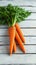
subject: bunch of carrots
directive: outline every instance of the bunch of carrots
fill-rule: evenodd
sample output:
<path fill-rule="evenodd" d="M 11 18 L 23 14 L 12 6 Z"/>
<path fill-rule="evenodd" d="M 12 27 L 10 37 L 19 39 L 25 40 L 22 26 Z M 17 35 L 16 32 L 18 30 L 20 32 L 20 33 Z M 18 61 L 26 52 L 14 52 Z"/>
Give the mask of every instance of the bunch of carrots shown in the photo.
<path fill-rule="evenodd" d="M 16 52 L 16 42 L 17 42 L 19 46 L 23 53 L 27 52 L 26 51 L 23 43 L 25 43 L 25 39 L 22 32 L 18 23 L 24 20 L 25 20 L 25 18 L 29 16 L 31 13 L 31 12 L 26 11 L 26 10 L 21 8 L 17 6 L 12 6 L 10 3 L 8 6 L 4 7 L 0 7 L 0 11 L 1 11 L 3 12 L 0 12 L 1 13 L 0 18 L 1 22 L 2 20 L 4 24 L 5 22 L 8 26 L 8 30 L 10 43 L 10 46 L 9 51 L 11 56 L 12 53 L 14 49 L 14 52 Z M 2 9 L 3 9 L 4 10 L 2 10 Z"/>
<path fill-rule="evenodd" d="M 14 26 L 8 28 L 9 35 L 10 41 L 10 56 L 12 53 L 14 49 L 14 52 L 16 52 L 16 42 L 17 41 L 21 50 L 25 53 L 25 48 L 23 44 L 23 41 L 25 44 L 25 39 L 19 26 L 17 22 Z M 16 39 L 16 41 L 14 40 Z"/>

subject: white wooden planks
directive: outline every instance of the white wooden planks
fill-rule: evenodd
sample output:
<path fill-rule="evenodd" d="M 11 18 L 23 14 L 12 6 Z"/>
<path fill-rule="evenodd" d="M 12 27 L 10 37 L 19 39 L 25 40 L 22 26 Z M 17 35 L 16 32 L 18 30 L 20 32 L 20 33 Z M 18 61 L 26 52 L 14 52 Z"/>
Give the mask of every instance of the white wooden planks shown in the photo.
<path fill-rule="evenodd" d="M 17 54 L 19 55 L 15 54 L 12 54 L 12 56 L 10 56 L 6 54 L 0 54 L 0 60 L 1 60 L 0 64 L 6 64 L 4 63 L 9 64 L 36 64 L 36 55 L 34 54 L 21 54 L 23 55 Z M 4 61 L 3 59 L 4 57 Z M 9 60 L 8 61 L 8 59 L 9 59 Z"/>
<path fill-rule="evenodd" d="M 21 50 L 18 48 L 17 49 L 16 53 L 14 55 L 13 53 L 11 57 L 8 55 L 9 51 L 9 43 L 8 30 L 7 31 L 8 26 L 0 26 L 0 64 L 6 64 L 4 63 L 9 64 L 23 64 L 36 63 L 36 0 L 14 0 L 16 1 L 12 0 L 14 1 L 2 1 L 2 4 L 0 0 L 0 5 L 5 5 L 5 6 L 9 3 L 10 3 L 16 6 L 17 5 L 21 7 L 26 9 L 27 10 L 32 12 L 32 14 L 27 18 L 26 19 L 26 20 L 18 24 L 20 25 L 20 26 L 26 41 L 25 45 L 24 45 L 26 49 L 26 54 L 23 54 Z"/>

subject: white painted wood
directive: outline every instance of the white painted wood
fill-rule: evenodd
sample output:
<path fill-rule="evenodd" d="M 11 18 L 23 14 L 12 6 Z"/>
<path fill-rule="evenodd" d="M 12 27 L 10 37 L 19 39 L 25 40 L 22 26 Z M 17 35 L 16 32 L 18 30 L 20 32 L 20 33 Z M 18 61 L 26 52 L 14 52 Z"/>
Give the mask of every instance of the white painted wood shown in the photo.
<path fill-rule="evenodd" d="M 36 20 L 27 20 L 29 21 L 26 20 L 18 24 L 22 27 L 36 27 Z"/>
<path fill-rule="evenodd" d="M 26 53 L 36 53 L 36 45 L 24 45 L 25 49 L 26 49 Z M 8 55 L 9 51 L 9 45 L 4 45 L 6 46 L 0 46 L 0 54 L 4 54 L 7 53 Z M 17 49 L 15 53 L 23 53 L 19 47 L 17 45 Z"/>
<path fill-rule="evenodd" d="M 0 54 L 0 62 L 1 60 L 0 64 L 36 64 L 36 54 L 27 54 L 25 55 L 26 54 L 20 55 L 21 54 L 15 55 L 17 54 L 12 54 L 12 56 L 10 56 L 7 54 Z M 3 58 L 4 58 L 4 59 L 3 60 Z"/>
<path fill-rule="evenodd" d="M 25 44 L 36 44 L 36 37 L 25 37 Z M 5 44 L 9 44 L 9 37 L 0 37 L 0 42 L 1 40 L 0 44 Z M 2 43 L 2 42 L 3 42 L 4 43 Z"/>
<path fill-rule="evenodd" d="M 36 34 L 36 29 L 21 29 L 21 30 L 24 36 L 25 35 L 31 35 L 35 36 Z M 8 29 L 0 29 L 0 35 L 10 35 L 8 33 Z"/>
<path fill-rule="evenodd" d="M 23 35 L 26 35 L 29 36 L 27 35 L 36 36 L 36 29 L 21 29 L 23 33 Z"/>
<path fill-rule="evenodd" d="M 0 29 L 0 35 L 8 35 L 8 29 Z M 2 31 L 3 31 L 3 32 L 2 33 Z"/>
<path fill-rule="evenodd" d="M 30 6 L 36 6 L 36 0 L 13 0 L 12 2 L 10 1 L 0 1 L 0 5 L 2 6 L 3 5 L 4 6 L 5 4 L 5 6 L 10 3 L 13 5 L 19 5 L 17 6 L 21 5 Z"/>
<path fill-rule="evenodd" d="M 10 1 L 0 1 L 0 2 L 1 7 L 3 5 L 4 6 L 5 4 L 5 6 L 10 3 L 13 5 L 19 5 L 17 6 L 22 5 L 23 5 L 27 6 L 25 5 L 30 6 L 36 6 L 36 0 L 13 0 L 12 2 Z M 2 2 L 2 3 L 1 4 L 1 2 Z"/>
<path fill-rule="evenodd" d="M 22 1 L 18 0 L 19 1 L 15 0 L 16 1 L 13 0 L 12 2 L 10 1 L 2 1 L 2 4 L 0 0 L 0 6 L 3 6 L 1 5 L 5 6 L 9 4 L 10 3 L 13 5 L 31 5 L 32 7 L 32 2 L 30 2 L 26 0 L 27 1 L 23 0 L 25 1 L 21 0 Z M 34 6 L 35 6 L 35 5 L 34 4 Z"/>
<path fill-rule="evenodd" d="M 9 42 L 9 37 L 0 37 L 0 41 Z"/>
<path fill-rule="evenodd" d="M 31 45 L 36 44 L 36 37 L 25 37 L 25 44 L 33 44 Z"/>

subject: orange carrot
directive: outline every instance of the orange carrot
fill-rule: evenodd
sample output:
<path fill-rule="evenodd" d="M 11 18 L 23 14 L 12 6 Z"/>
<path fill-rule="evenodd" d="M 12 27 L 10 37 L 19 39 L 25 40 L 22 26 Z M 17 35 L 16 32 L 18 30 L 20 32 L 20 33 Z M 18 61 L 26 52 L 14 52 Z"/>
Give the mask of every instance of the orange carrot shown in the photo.
<path fill-rule="evenodd" d="M 14 41 L 15 37 L 15 30 L 16 32 L 14 25 L 13 27 L 9 27 L 8 30 L 9 34 L 10 46 L 10 56 L 12 54 L 13 50 Z"/>
<path fill-rule="evenodd" d="M 16 42 L 14 40 L 14 46 L 13 47 L 15 53 L 16 51 Z"/>
<path fill-rule="evenodd" d="M 23 43 L 24 42 L 25 44 L 25 39 L 21 30 L 18 24 L 17 22 L 15 26 L 18 33 Z"/>
<path fill-rule="evenodd" d="M 19 36 L 16 30 L 16 37 L 15 35 L 16 40 L 18 43 L 22 51 L 25 53 L 25 48 L 22 42 L 22 41 Z"/>

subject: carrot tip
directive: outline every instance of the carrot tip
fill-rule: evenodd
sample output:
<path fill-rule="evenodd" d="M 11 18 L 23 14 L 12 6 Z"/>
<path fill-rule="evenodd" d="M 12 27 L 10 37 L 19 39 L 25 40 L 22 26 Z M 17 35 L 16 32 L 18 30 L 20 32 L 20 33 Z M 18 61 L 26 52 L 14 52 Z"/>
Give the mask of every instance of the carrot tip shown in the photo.
<path fill-rule="evenodd" d="M 23 42 L 25 45 L 26 40 L 24 40 Z"/>
<path fill-rule="evenodd" d="M 25 53 L 24 49 L 22 52 Z"/>
<path fill-rule="evenodd" d="M 26 53 L 26 49 L 25 50 L 24 48 L 23 53 Z"/>
<path fill-rule="evenodd" d="M 12 55 L 11 53 L 10 56 Z"/>
<path fill-rule="evenodd" d="M 26 51 L 23 52 L 26 53 Z"/>
<path fill-rule="evenodd" d="M 24 44 L 26 43 L 24 42 L 23 42 Z"/>

